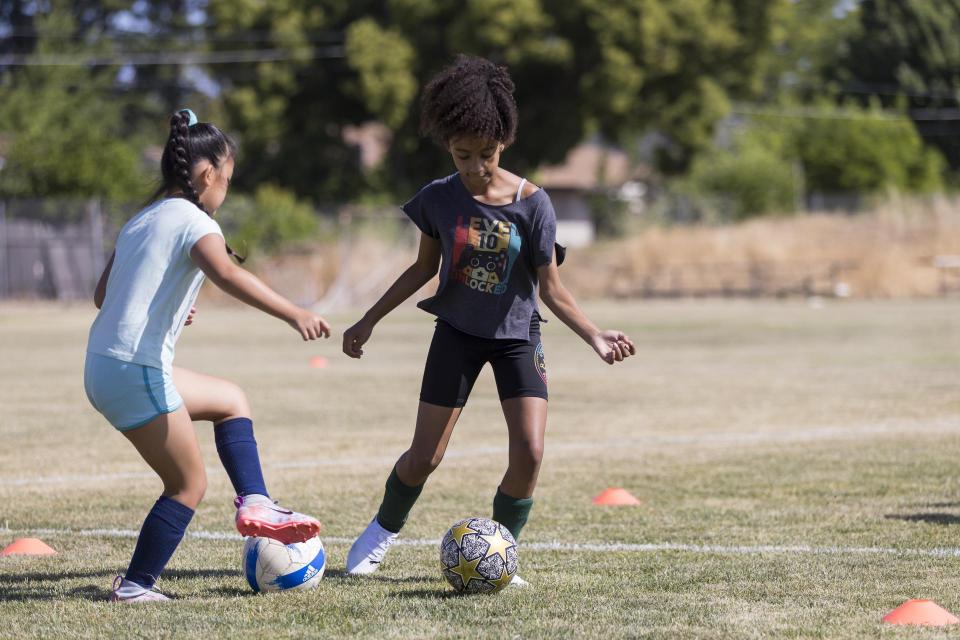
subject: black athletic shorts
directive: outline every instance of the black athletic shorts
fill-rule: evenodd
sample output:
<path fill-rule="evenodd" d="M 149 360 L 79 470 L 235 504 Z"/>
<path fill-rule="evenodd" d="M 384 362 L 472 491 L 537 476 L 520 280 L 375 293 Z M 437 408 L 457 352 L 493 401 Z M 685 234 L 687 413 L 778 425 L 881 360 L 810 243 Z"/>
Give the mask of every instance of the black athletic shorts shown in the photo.
<path fill-rule="evenodd" d="M 500 400 L 521 397 L 539 397 L 547 399 L 547 378 L 538 315 L 534 314 L 531 323 L 529 340 L 492 339 L 473 336 L 459 331 L 443 320 L 437 320 L 436 328 L 426 361 L 420 397 L 421 402 L 450 407 L 463 407 L 484 364 L 489 362 L 493 370 Z"/>

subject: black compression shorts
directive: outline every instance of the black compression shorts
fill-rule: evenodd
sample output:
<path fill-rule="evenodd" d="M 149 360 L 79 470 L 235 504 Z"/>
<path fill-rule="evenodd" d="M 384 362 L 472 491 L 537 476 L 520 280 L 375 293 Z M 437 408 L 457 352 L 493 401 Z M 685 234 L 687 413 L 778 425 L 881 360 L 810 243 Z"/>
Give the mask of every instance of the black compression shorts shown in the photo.
<path fill-rule="evenodd" d="M 547 378 L 538 317 L 536 313 L 531 321 L 529 340 L 492 339 L 473 336 L 459 331 L 443 320 L 438 320 L 425 365 L 420 401 L 436 405 L 451 407 L 463 407 L 484 364 L 490 361 L 501 401 L 518 397 L 539 397 L 547 399 Z"/>

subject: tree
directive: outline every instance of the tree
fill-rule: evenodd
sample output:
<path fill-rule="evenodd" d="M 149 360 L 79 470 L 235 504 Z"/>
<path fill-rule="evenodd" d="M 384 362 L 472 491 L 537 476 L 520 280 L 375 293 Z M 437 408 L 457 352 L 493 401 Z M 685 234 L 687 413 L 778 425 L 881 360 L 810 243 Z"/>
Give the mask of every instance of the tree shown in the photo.
<path fill-rule="evenodd" d="M 406 193 L 451 168 L 448 159 L 418 133 L 417 95 L 430 76 L 462 52 L 485 56 L 508 66 L 516 82 L 521 121 L 518 137 L 505 162 L 523 173 L 543 163 L 560 161 L 571 147 L 593 132 L 617 142 L 655 128 L 670 137 L 660 159 L 666 171 L 683 171 L 697 152 L 709 146 L 714 124 L 728 112 L 730 103 L 761 92 L 765 54 L 775 39 L 779 16 L 791 0 L 275 0 L 54 1 L 34 4 L 26 13 L 10 0 L 0 0 L 0 19 L 38 36 L 16 45 L 35 56 L 47 52 L 103 55 L 109 63 L 69 68 L 0 69 L 6 98 L 0 124 L 16 146 L 29 139 L 19 130 L 32 110 L 58 120 L 67 113 L 45 103 L 76 104 L 75 113 L 110 116 L 114 136 L 105 135 L 100 121 L 89 124 L 85 135 L 126 145 L 135 139 L 163 140 L 165 115 L 186 104 L 236 134 L 242 146 L 235 184 L 245 190 L 269 182 L 317 202 L 351 199 L 374 188 Z M 375 174 L 361 172 L 356 150 L 344 143 L 345 126 L 377 120 L 389 127 L 394 137 L 387 163 Z M 171 53 L 186 50 L 220 57 L 207 64 L 122 64 L 130 55 Z M 41 20 L 70 20 L 55 42 L 35 26 Z M 52 158 L 55 141 L 67 135 L 61 132 L 29 143 Z M 48 177 L 52 189 L 103 190 L 82 180 L 56 186 L 61 176 Z M 41 100 L 37 82 L 47 77 L 51 92 Z"/>
<path fill-rule="evenodd" d="M 63 196 L 84 197 L 93 195 L 120 200 L 145 195 L 146 179 L 143 172 L 139 145 L 118 134 L 123 122 L 121 105 L 109 99 L 110 76 L 92 69 L 39 66 L 5 70 L 0 75 L 0 129 L 8 139 L 3 168 L 0 172 L 0 196 L 13 197 Z M 36 40 L 35 55 L 70 53 L 79 47 L 71 42 L 76 25 L 68 11 L 56 11 L 36 18 L 36 25 L 43 36 Z"/>
<path fill-rule="evenodd" d="M 167 134 L 166 118 L 177 108 L 189 104 L 202 114 L 208 112 L 187 70 L 199 71 L 195 65 L 169 64 L 125 64 L 130 57 L 139 55 L 148 61 L 183 49 L 184 44 L 195 50 L 205 50 L 204 30 L 191 26 L 187 16 L 196 11 L 199 0 L 155 0 L 146 3 L 133 0 L 56 0 L 46 3 L 25 3 L 14 0 L 0 0 L 0 35 L 6 28 L 9 38 L 0 38 L 0 55 L 7 55 L 9 62 L 0 57 L 0 134 L 5 140 L 6 165 L 0 173 L 0 194 L 8 196 L 96 196 L 125 201 L 140 201 L 151 192 L 157 168 L 146 164 L 143 151 L 150 145 L 162 145 Z"/>
<path fill-rule="evenodd" d="M 763 84 L 762 102 L 778 103 L 788 100 L 810 102 L 828 96 L 839 96 L 843 89 L 843 74 L 840 63 L 848 54 L 851 42 L 859 37 L 860 29 L 859 14 L 835 0 L 805 0 L 778 5 L 771 46 L 762 54 L 761 73 Z"/>
<path fill-rule="evenodd" d="M 242 131 L 245 151 L 257 158 L 257 166 L 239 169 L 239 181 L 247 186 L 266 179 L 316 199 L 352 197 L 368 183 L 342 142 L 342 127 L 374 119 L 386 123 L 395 134 L 387 169 L 391 187 L 405 192 L 450 169 L 448 160 L 418 134 L 417 89 L 459 52 L 482 55 L 508 66 L 516 82 L 521 118 L 519 136 L 506 161 L 519 172 L 560 159 L 590 131 L 618 140 L 657 127 L 673 140 L 662 159 L 667 170 L 682 170 L 695 152 L 709 145 L 714 124 L 727 113 L 730 99 L 751 96 L 763 86 L 758 80 L 763 51 L 770 45 L 777 10 L 786 0 L 629 0 L 613 3 L 600 0 L 404 0 L 323 1 L 287 0 L 267 4 L 250 0 L 211 0 L 208 9 L 213 32 L 219 39 L 256 31 L 272 46 L 289 52 L 290 60 L 256 64 L 246 68 L 215 68 L 210 71 L 221 81 L 231 125 Z"/>
<path fill-rule="evenodd" d="M 862 32 L 851 44 L 845 64 L 852 88 L 867 96 L 873 96 L 889 107 L 906 105 L 921 135 L 928 143 L 940 148 L 953 170 L 960 169 L 960 42 L 956 34 L 960 31 L 960 0 L 864 0 L 858 9 Z"/>

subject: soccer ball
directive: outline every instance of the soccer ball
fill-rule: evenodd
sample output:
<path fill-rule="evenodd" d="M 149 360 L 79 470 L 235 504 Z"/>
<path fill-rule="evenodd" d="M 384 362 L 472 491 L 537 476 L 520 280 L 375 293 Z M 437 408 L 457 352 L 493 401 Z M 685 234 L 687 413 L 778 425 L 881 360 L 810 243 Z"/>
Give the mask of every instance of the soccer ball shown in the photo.
<path fill-rule="evenodd" d="M 491 593 L 499 591 L 509 584 L 517 572 L 519 564 L 517 543 L 508 529 L 495 521 L 480 517 L 462 519 L 451 527 L 443 538 L 440 547 L 441 572 L 455 590 L 462 593 Z"/>
<path fill-rule="evenodd" d="M 285 544 L 272 539 L 260 537 L 247 537 L 244 545 L 243 554 L 243 562 L 246 579 L 254 592 L 299 589 L 308 590 L 316 588 L 324 573 L 326 562 L 325 552 L 320 537 L 315 537 L 302 543 Z"/>

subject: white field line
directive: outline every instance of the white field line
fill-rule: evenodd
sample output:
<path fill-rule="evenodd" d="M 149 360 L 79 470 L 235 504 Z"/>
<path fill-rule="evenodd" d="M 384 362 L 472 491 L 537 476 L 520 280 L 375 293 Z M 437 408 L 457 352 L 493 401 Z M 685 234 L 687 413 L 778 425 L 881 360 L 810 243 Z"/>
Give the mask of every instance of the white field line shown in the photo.
<path fill-rule="evenodd" d="M 617 552 L 643 553 L 674 552 L 715 555 L 755 555 L 766 554 L 789 555 L 878 555 L 953 558 L 960 558 L 960 548 L 951 547 L 926 549 L 885 547 L 860 547 L 793 545 L 702 545 L 679 543 L 571 543 L 555 542 L 523 542 L 522 550 L 612 553 Z M 134 530 L 118 529 L 55 529 L 51 528 L 23 529 L 0 528 L 0 536 L 17 535 L 136 539 L 139 532 Z M 244 539 L 237 532 L 187 531 L 186 537 L 194 539 L 220 541 L 240 541 Z M 394 544 L 415 547 L 439 547 L 440 539 L 400 539 Z M 353 543 L 353 538 L 335 537 L 323 537 L 324 543 L 330 545 L 346 545 Z"/>
<path fill-rule="evenodd" d="M 960 433 L 960 419 L 946 418 L 923 423 L 904 421 L 846 427 L 824 427 L 775 431 L 725 432 L 700 432 L 647 434 L 630 437 L 577 441 L 548 441 L 546 448 L 549 456 L 553 453 L 580 452 L 597 449 L 641 449 L 658 446 L 698 445 L 712 448 L 772 444 L 786 444 L 911 434 L 925 434 Z M 155 473 L 146 471 L 117 472 L 0 477 L 0 489 L 28 486 L 156 478 Z M 336 457 L 324 459 L 288 460 L 263 462 L 265 468 L 274 470 L 353 466 L 386 466 L 395 462 L 397 456 L 363 456 L 359 457 Z M 507 446 L 490 446 L 464 450 L 450 449 L 444 457 L 450 459 L 473 457 L 480 455 L 503 455 L 507 453 Z M 207 467 L 209 474 L 219 473 L 219 467 Z"/>

